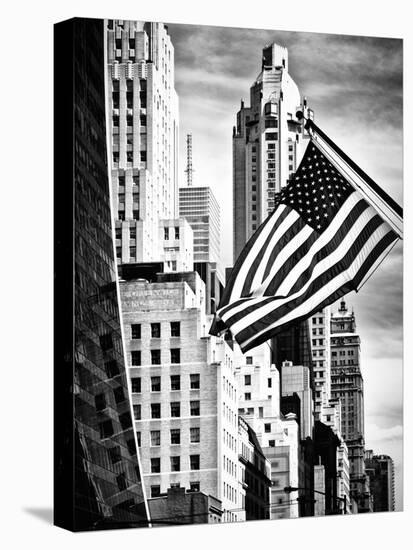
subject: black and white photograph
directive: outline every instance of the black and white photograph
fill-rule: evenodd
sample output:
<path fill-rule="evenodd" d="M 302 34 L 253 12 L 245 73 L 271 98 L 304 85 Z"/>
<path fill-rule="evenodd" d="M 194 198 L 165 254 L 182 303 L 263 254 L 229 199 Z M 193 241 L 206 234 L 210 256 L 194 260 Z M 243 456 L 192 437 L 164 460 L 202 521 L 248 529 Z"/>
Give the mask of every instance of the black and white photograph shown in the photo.
<path fill-rule="evenodd" d="M 68 283 L 62 268 L 74 279 L 73 311 L 75 327 L 62 363 L 57 352 L 55 365 L 57 410 L 64 415 L 68 404 L 74 423 L 57 426 L 56 523 L 76 531 L 200 523 L 220 523 L 401 510 L 402 486 L 402 211 L 402 40 L 177 24 L 146 21 L 77 18 L 55 25 L 56 54 L 73 56 L 73 73 L 56 74 L 56 140 L 68 94 L 59 93 L 73 78 L 73 102 L 65 108 L 73 115 L 73 184 L 55 202 L 73 200 L 73 218 L 68 235 L 74 251 L 71 259 L 59 240 L 56 244 L 56 293 Z M 59 388 L 60 368 L 73 365 L 73 383 Z M 66 236 L 72 208 L 55 225 Z M 64 140 L 56 148 L 57 160 L 65 162 Z M 72 296 L 56 295 L 56 309 Z M 74 501 L 63 498 L 68 486 Z M 391 368 L 393 381 L 390 387 L 386 372 Z"/>
<path fill-rule="evenodd" d="M 107 5 L 41 6 L 30 27 L 31 7 L 22 15 L 20 35 L 26 41 L 26 57 L 12 51 L 14 76 L 21 61 L 22 86 L 11 76 L 17 108 L 4 100 L 6 121 L 18 114 L 23 120 L 4 124 L 11 152 L 21 142 L 20 154 L 7 155 L 19 182 L 13 187 L 28 204 L 30 216 L 6 199 L 15 214 L 5 240 L 14 245 L 7 277 L 15 288 L 8 295 L 5 369 L 19 371 L 20 394 L 5 385 L 5 410 L 19 447 L 5 434 L 14 455 L 5 472 L 7 512 L 18 516 L 7 522 L 6 539 L 15 530 L 14 547 L 109 548 L 134 545 L 173 548 L 270 545 L 303 547 L 406 546 L 403 532 L 410 507 L 408 427 L 409 390 L 408 239 L 409 222 L 408 37 L 390 5 L 370 27 L 366 7 L 308 4 L 284 7 L 261 0 L 251 6 L 231 3 L 224 5 L 177 6 Z M 24 232 L 24 245 L 17 246 L 18 232 Z"/>

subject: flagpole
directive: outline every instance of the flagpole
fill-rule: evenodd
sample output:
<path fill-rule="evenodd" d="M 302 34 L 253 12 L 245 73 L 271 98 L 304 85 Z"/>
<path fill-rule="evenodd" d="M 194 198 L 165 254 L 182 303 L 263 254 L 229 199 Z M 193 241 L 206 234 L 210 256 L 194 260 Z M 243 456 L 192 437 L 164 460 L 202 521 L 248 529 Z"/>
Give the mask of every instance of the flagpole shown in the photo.
<path fill-rule="evenodd" d="M 312 131 L 320 136 L 335 152 L 358 176 L 364 180 L 367 184 L 385 203 L 399 218 L 403 219 L 403 209 L 371 178 L 351 159 L 310 119 L 306 119 L 305 127 L 308 131 Z"/>

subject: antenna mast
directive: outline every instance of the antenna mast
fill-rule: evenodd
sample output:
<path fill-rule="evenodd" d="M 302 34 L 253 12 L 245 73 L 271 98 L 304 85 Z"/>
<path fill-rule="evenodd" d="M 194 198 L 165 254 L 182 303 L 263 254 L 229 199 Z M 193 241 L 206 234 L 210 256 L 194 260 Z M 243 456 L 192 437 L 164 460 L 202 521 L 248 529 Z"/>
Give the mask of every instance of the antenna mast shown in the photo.
<path fill-rule="evenodd" d="M 193 180 L 193 172 L 194 172 L 192 164 L 192 133 L 188 133 L 186 141 L 187 145 L 187 166 L 185 172 L 187 176 L 187 187 L 192 186 Z"/>

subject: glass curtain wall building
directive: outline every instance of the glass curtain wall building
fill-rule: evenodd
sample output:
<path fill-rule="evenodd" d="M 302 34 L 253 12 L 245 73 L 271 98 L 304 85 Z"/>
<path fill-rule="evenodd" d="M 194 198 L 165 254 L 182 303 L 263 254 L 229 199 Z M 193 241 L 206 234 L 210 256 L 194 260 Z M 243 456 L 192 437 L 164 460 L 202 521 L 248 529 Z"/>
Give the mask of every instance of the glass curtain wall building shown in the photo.
<path fill-rule="evenodd" d="M 57 338 L 55 424 L 56 453 L 55 502 L 55 524 L 75 531 L 147 525 L 147 516 L 132 420 L 121 330 L 112 233 L 106 142 L 104 80 L 104 20 L 75 19 L 55 25 L 55 59 L 62 67 L 56 71 L 56 143 L 66 130 L 71 133 L 73 157 L 56 163 L 56 190 L 63 193 L 56 200 L 56 224 L 56 292 L 61 296 L 67 291 L 67 298 L 58 298 L 55 313 Z M 56 145 L 57 162 L 64 147 Z M 70 111 L 66 121 L 58 108 Z M 65 217 L 70 227 L 63 227 Z M 65 412 L 65 421 L 60 419 Z"/>

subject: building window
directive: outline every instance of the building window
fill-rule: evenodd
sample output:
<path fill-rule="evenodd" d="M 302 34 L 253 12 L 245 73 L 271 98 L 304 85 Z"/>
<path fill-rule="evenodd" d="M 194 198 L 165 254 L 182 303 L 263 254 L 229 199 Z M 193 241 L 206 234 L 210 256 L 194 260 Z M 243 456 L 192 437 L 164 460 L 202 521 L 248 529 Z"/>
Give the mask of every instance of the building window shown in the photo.
<path fill-rule="evenodd" d="M 161 390 L 161 377 L 159 376 L 154 376 L 156 377 L 151 377 L 151 391 L 156 392 L 160 392 Z"/>
<path fill-rule="evenodd" d="M 141 325 L 139 324 L 132 324 L 131 327 L 131 338 L 134 339 L 140 339 L 141 337 Z"/>
<path fill-rule="evenodd" d="M 244 400 L 251 400 L 251 393 L 245 393 L 244 396 Z"/>
<path fill-rule="evenodd" d="M 111 420 L 107 420 L 99 424 L 100 431 L 100 435 L 101 439 L 106 438 L 112 436 L 114 432 L 113 427 L 112 421 Z"/>
<path fill-rule="evenodd" d="M 123 430 L 125 430 L 129 429 L 132 425 L 132 421 L 131 416 L 129 411 L 119 415 L 119 421 Z"/>
<path fill-rule="evenodd" d="M 161 404 L 159 403 L 151 403 L 151 418 L 157 418 L 155 419 L 161 418 Z"/>
<path fill-rule="evenodd" d="M 161 436 L 160 430 L 150 431 L 150 442 L 151 446 L 160 446 Z"/>
<path fill-rule="evenodd" d="M 141 354 L 140 350 L 133 350 L 135 351 L 131 351 L 131 365 L 134 366 L 140 366 L 141 364 Z"/>
<path fill-rule="evenodd" d="M 200 490 L 200 482 L 190 482 L 190 491 L 193 492 L 199 492 Z"/>
<path fill-rule="evenodd" d="M 160 473 L 161 469 L 161 466 L 160 457 L 154 457 L 156 458 L 151 458 L 151 473 Z"/>
<path fill-rule="evenodd" d="M 161 327 L 160 323 L 151 323 L 151 337 L 154 338 L 160 338 L 161 334 Z"/>
<path fill-rule="evenodd" d="M 276 141 L 278 138 L 278 133 L 276 132 L 269 132 L 265 134 L 265 137 L 266 141 Z"/>
<path fill-rule="evenodd" d="M 180 444 L 180 429 L 172 429 L 170 430 L 171 444 Z"/>
<path fill-rule="evenodd" d="M 120 446 L 116 446 L 109 449 L 108 448 L 108 452 L 109 458 L 112 464 L 114 464 L 120 461 L 121 459 L 121 451 Z"/>
<path fill-rule="evenodd" d="M 106 407 L 106 401 L 104 393 L 101 393 L 95 396 L 95 407 L 97 411 L 101 411 L 105 409 Z"/>
<path fill-rule="evenodd" d="M 141 378 L 139 377 L 132 377 L 131 380 L 132 389 L 132 393 L 141 393 Z"/>
<path fill-rule="evenodd" d="M 134 419 L 136 420 L 140 420 L 141 418 L 141 405 L 139 404 L 134 404 L 133 407 Z"/>
<path fill-rule="evenodd" d="M 115 401 L 117 404 L 122 403 L 124 400 L 125 402 L 125 396 L 124 391 L 122 386 L 119 386 L 113 390 Z"/>
<path fill-rule="evenodd" d="M 180 456 L 171 456 L 170 459 L 171 467 L 171 471 L 180 471 Z"/>
<path fill-rule="evenodd" d="M 271 431 L 271 423 L 267 423 L 263 425 L 265 426 L 264 427 L 265 433 L 270 433 Z"/>
<path fill-rule="evenodd" d="M 171 390 L 180 390 L 180 375 L 171 375 L 170 378 L 171 386 Z"/>
<path fill-rule="evenodd" d="M 127 440 L 127 445 L 129 452 L 131 456 L 136 455 L 137 451 L 134 438 L 131 438 Z"/>
<path fill-rule="evenodd" d="M 161 364 L 161 350 L 157 349 L 153 350 L 151 350 L 151 364 L 155 365 L 156 364 Z"/>
<path fill-rule="evenodd" d="M 173 348 L 170 350 L 171 356 L 171 363 L 178 364 L 176 363 L 180 363 L 180 349 L 178 348 Z"/>
<path fill-rule="evenodd" d="M 245 375 L 244 378 L 244 384 L 247 385 L 251 385 L 251 375 Z"/>
<path fill-rule="evenodd" d="M 200 401 L 191 401 L 190 404 L 190 415 L 193 416 L 199 416 L 200 414 Z"/>
<path fill-rule="evenodd" d="M 170 323 L 171 331 L 171 337 L 180 337 L 180 323 L 179 321 L 177 322 L 172 322 Z"/>
<path fill-rule="evenodd" d="M 199 389 L 200 387 L 200 374 L 190 374 L 190 389 Z"/>
<path fill-rule="evenodd" d="M 119 489 L 119 491 L 123 491 L 127 489 L 127 486 L 126 477 L 124 472 L 122 472 L 116 477 L 116 481 Z"/>
<path fill-rule="evenodd" d="M 198 427 L 191 427 L 190 430 L 190 442 L 193 443 L 199 443 L 200 441 L 200 428 Z"/>
<path fill-rule="evenodd" d="M 246 359 L 246 364 L 248 365 L 252 365 L 253 363 L 253 357 L 251 356 L 247 356 Z"/>
<path fill-rule="evenodd" d="M 171 417 L 180 417 L 180 402 L 171 402 L 170 406 L 171 408 Z"/>
<path fill-rule="evenodd" d="M 272 379 L 270 378 L 268 378 L 268 387 L 271 388 L 272 386 Z"/>
<path fill-rule="evenodd" d="M 161 492 L 160 491 L 160 485 L 152 485 L 151 488 L 151 496 L 152 498 L 160 496 Z"/>
<path fill-rule="evenodd" d="M 277 119 L 273 118 L 269 119 L 266 119 L 265 122 L 265 128 L 275 128 L 279 125 L 276 123 L 278 123 Z"/>
<path fill-rule="evenodd" d="M 175 229 L 175 240 L 179 240 L 180 236 L 180 228 L 178 227 L 173 228 Z"/>
<path fill-rule="evenodd" d="M 141 447 L 141 433 L 142 432 L 138 431 L 136 432 L 137 442 L 138 447 Z"/>
<path fill-rule="evenodd" d="M 118 366 L 116 360 L 111 360 L 107 362 L 105 362 L 105 371 L 108 377 L 109 378 L 113 378 L 118 375 L 120 374 Z"/>
<path fill-rule="evenodd" d="M 169 240 L 169 227 L 165 227 L 164 230 L 164 240 Z"/>
<path fill-rule="evenodd" d="M 200 455 L 190 455 L 190 469 L 193 470 L 199 470 L 200 468 Z"/>
<path fill-rule="evenodd" d="M 107 351 L 113 347 L 112 333 L 107 333 L 102 335 L 99 337 L 100 343 L 100 345 L 103 351 Z"/>

